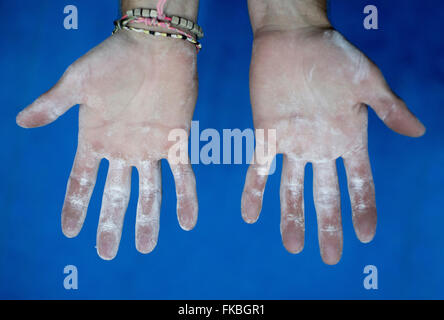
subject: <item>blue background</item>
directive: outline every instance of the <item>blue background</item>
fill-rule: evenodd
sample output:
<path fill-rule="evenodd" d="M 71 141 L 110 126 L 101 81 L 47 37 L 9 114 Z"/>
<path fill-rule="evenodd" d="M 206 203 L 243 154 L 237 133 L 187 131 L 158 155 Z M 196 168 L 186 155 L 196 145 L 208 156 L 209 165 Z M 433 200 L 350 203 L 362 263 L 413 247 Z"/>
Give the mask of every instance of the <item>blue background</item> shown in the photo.
<path fill-rule="evenodd" d="M 139 254 L 134 247 L 134 228 L 138 186 L 137 176 L 133 173 L 133 188 L 117 259 L 110 262 L 99 259 L 94 246 L 101 199 L 108 163 L 103 161 L 83 230 L 77 238 L 67 240 L 60 230 L 60 216 L 67 180 L 75 153 L 77 137 L 77 108 L 72 109 L 55 123 L 41 129 L 25 130 L 15 125 L 16 113 L 53 85 L 69 64 L 107 37 L 118 14 L 118 2 L 107 0 L 88 1 L 84 0 L 48 1 L 0 1 L 0 13 L 4 24 L 0 31 L 1 52 L 0 119 L 0 209 L 0 299 L 43 299 L 117 298 L 132 299 L 278 299 L 323 298 L 345 299 L 444 298 L 444 228 L 443 196 L 444 192 L 443 108 L 444 46 L 441 33 L 444 3 L 432 0 L 363 1 L 331 0 L 330 16 L 335 27 L 379 65 L 390 84 L 427 126 L 427 136 L 415 140 L 392 133 L 370 111 L 369 128 L 369 146 L 376 185 L 379 220 L 376 239 L 366 246 L 358 241 L 353 230 L 343 164 L 338 161 L 342 195 L 344 235 L 344 255 L 338 266 L 325 266 L 320 259 L 312 194 L 312 166 L 307 166 L 305 187 L 306 215 L 306 246 L 300 255 L 290 255 L 282 246 L 279 231 L 279 193 L 281 157 L 278 158 L 278 168 L 267 184 L 262 215 L 257 225 L 247 225 L 241 219 L 240 202 L 247 165 L 195 165 L 200 210 L 197 227 L 191 232 L 182 231 L 176 221 L 174 184 L 168 166 L 163 163 L 163 192 L 160 239 L 156 250 L 148 255 Z M 248 77 L 252 39 L 246 0 L 201 0 L 199 20 L 206 32 L 203 51 L 199 55 L 200 92 L 194 119 L 199 120 L 201 129 L 252 128 L 252 117 L 249 100 Z M 363 28 L 363 7 L 374 3 L 379 9 L 379 31 L 368 31 Z M 378 266 L 380 290 L 368 291 L 363 288 L 363 268 L 369 264 Z M 70 292 L 63 288 L 63 267 L 70 264 L 77 266 L 79 274 L 79 290 Z M 63 29 L 63 7 L 69 4 L 75 4 L 79 11 L 79 30 Z M 221 21 L 233 23 L 227 33 Z"/>

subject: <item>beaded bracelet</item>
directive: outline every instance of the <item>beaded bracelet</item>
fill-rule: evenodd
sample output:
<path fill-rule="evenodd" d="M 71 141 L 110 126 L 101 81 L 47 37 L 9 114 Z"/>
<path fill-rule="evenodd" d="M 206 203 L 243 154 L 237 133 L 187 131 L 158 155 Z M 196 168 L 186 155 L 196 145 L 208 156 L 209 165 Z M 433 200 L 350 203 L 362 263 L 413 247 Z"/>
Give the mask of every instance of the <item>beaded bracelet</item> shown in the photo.
<path fill-rule="evenodd" d="M 133 22 L 137 23 L 144 24 L 147 26 L 156 26 L 171 30 L 189 38 L 194 40 L 194 39 L 193 35 L 176 28 L 172 27 L 170 23 L 166 22 L 159 21 L 158 19 L 154 18 L 146 18 L 132 17 L 124 16 L 124 17 L 116 22 L 119 27 L 124 27 L 128 25 L 129 23 Z"/>
<path fill-rule="evenodd" d="M 203 38 L 203 32 L 201 27 L 189 20 L 177 16 L 169 17 L 164 12 L 164 8 L 167 0 L 158 0 L 157 9 L 148 9 L 140 8 L 127 11 L 127 14 L 120 19 L 114 22 L 115 28 L 113 34 L 122 29 L 148 34 L 154 36 L 162 36 L 185 40 L 195 44 L 198 53 L 202 46 L 196 39 L 200 39 Z M 132 22 L 137 23 L 142 23 L 148 26 L 156 26 L 174 31 L 175 33 L 161 32 L 148 30 L 127 25 Z M 181 28 L 191 32 L 191 34 L 180 29 Z"/>
<path fill-rule="evenodd" d="M 181 34 L 154 31 L 125 25 L 121 25 L 117 24 L 113 32 L 113 34 L 117 32 L 119 30 L 126 30 L 138 32 L 154 36 L 170 37 L 172 38 L 185 40 L 190 42 L 195 45 L 198 52 L 199 52 L 202 47 L 202 45 L 198 42 L 192 38 L 190 38 Z"/>
<path fill-rule="evenodd" d="M 170 17 L 163 14 L 163 16 L 159 15 L 158 10 L 154 9 L 147 9 L 140 8 L 127 11 L 126 14 L 129 17 L 145 18 L 149 18 L 163 20 L 170 22 L 173 27 L 182 28 L 189 31 L 195 35 L 196 35 L 197 39 L 203 39 L 204 35 L 202 28 L 197 24 L 192 21 L 182 17 L 174 16 Z"/>

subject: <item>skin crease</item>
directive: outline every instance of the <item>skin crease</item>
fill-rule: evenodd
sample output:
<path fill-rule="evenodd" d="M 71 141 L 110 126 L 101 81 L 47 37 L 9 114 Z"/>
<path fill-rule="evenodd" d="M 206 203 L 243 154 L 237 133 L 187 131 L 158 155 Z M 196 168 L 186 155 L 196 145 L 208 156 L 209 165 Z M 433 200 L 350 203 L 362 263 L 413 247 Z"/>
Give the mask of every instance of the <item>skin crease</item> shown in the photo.
<path fill-rule="evenodd" d="M 367 124 L 368 114 L 367 105 L 371 106 L 388 127 L 399 133 L 414 137 L 422 136 L 426 129 L 411 113 L 402 101 L 390 90 L 377 66 L 331 27 L 326 17 L 326 1 L 285 0 L 278 2 L 268 2 L 264 0 L 249 0 L 249 8 L 254 34 L 254 40 L 250 73 L 251 97 L 255 129 L 277 129 L 277 152 L 284 155 L 281 186 L 281 233 L 284 246 L 290 253 L 299 253 L 304 247 L 304 204 L 303 198 L 304 168 L 307 162 L 313 163 L 314 179 L 314 188 L 313 192 L 318 222 L 318 235 L 322 260 L 328 264 L 337 264 L 341 258 L 343 238 L 342 231 L 339 187 L 335 159 L 343 157 L 348 179 L 348 186 L 352 207 L 353 224 L 358 238 L 366 244 L 374 238 L 376 227 L 376 213 L 375 194 L 367 147 Z M 247 223 L 254 223 L 259 217 L 267 176 L 259 173 L 269 168 L 253 164 L 248 170 L 242 200 L 242 216 Z M 277 21 L 287 22 L 279 25 Z"/>
<path fill-rule="evenodd" d="M 78 146 L 77 152 L 68 184 L 62 215 L 62 230 L 67 237 L 75 237 L 81 230 L 95 182 L 100 161 L 103 157 L 109 160 L 109 168 L 103 198 L 97 234 L 97 248 L 99 256 L 106 260 L 113 259 L 117 253 L 121 236 L 123 221 L 130 194 L 131 182 L 131 167 L 137 168 L 140 182 L 136 224 L 136 248 L 143 253 L 151 252 L 156 245 L 158 237 L 161 194 L 160 160 L 168 157 L 168 150 L 175 141 L 168 141 L 168 133 L 173 129 L 181 128 L 189 132 L 197 95 L 196 49 L 193 45 L 181 40 L 156 37 L 129 31 L 119 31 L 74 63 L 55 86 L 17 116 L 17 124 L 25 128 L 33 128 L 51 123 L 75 104 L 80 104 Z M 198 207 L 194 174 L 189 164 L 170 164 L 176 184 L 178 220 L 183 229 L 190 230 L 196 225 Z"/>

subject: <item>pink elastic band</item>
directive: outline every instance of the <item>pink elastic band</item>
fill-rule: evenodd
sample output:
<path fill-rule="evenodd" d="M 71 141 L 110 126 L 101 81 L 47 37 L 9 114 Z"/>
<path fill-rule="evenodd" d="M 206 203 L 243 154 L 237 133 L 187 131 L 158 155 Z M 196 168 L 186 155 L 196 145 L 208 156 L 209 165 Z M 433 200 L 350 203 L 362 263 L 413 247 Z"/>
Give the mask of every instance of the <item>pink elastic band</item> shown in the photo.
<path fill-rule="evenodd" d="M 167 1 L 168 0 L 158 0 L 157 8 L 158 14 L 158 18 L 162 20 L 165 18 L 164 7 Z"/>
<path fill-rule="evenodd" d="M 181 30 L 173 27 L 169 24 L 171 23 L 159 21 L 158 19 L 148 18 L 142 18 L 142 17 L 135 20 L 136 23 L 142 23 L 148 26 L 157 26 L 171 30 L 176 32 L 189 38 L 193 38 L 192 35 Z"/>

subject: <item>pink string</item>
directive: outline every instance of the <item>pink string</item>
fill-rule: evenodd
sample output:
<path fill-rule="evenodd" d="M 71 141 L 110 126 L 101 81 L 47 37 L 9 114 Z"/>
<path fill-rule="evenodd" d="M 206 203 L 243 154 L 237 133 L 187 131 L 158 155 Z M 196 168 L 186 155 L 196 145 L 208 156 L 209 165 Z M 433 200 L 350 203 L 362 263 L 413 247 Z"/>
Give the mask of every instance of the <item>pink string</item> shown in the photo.
<path fill-rule="evenodd" d="M 182 31 L 182 30 L 172 27 L 170 23 L 168 22 L 172 21 L 172 18 L 166 16 L 164 10 L 165 5 L 167 1 L 168 0 L 158 0 L 157 7 L 158 16 L 156 20 L 156 18 L 142 18 L 142 17 L 135 20 L 135 22 L 139 23 L 143 23 L 148 26 L 159 26 L 167 29 L 172 30 L 182 35 L 192 39 L 193 37 L 192 35 Z M 129 16 L 126 15 L 121 18 L 124 19 Z M 165 21 L 167 22 L 162 22 Z"/>
<path fill-rule="evenodd" d="M 158 17 L 160 20 L 164 20 L 165 18 L 164 7 L 167 1 L 168 0 L 158 0 L 157 9 L 158 13 Z"/>
<path fill-rule="evenodd" d="M 137 23 L 142 23 L 148 26 L 157 26 L 171 30 L 176 32 L 189 38 L 193 38 L 191 35 L 179 29 L 173 27 L 167 22 L 158 21 L 157 19 L 147 18 L 139 18 L 134 21 Z"/>

